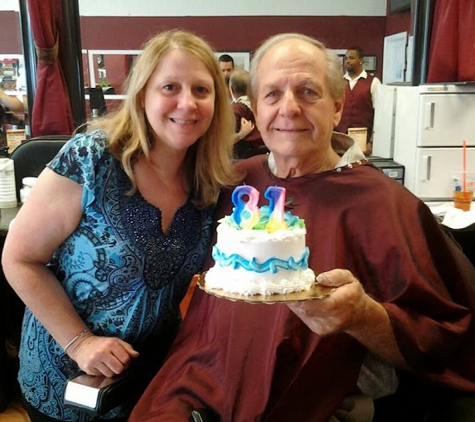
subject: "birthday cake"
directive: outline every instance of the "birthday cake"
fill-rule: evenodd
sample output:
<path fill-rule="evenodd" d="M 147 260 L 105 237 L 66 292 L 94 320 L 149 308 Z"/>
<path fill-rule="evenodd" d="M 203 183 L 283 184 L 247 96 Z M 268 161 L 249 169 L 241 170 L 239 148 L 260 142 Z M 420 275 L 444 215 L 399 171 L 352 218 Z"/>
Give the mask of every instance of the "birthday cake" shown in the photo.
<path fill-rule="evenodd" d="M 268 187 L 264 195 L 269 201 L 269 205 L 258 207 L 259 191 L 248 185 L 238 187 L 233 191 L 232 198 L 234 205 L 233 214 L 220 220 L 217 230 L 217 241 L 213 248 L 212 254 L 215 264 L 206 274 L 206 289 L 211 290 L 221 290 L 225 292 L 247 296 L 258 295 L 287 294 L 311 289 L 315 282 L 315 274 L 308 266 L 309 250 L 305 243 L 306 230 L 304 220 L 288 212 L 284 212 L 285 189 L 277 186 Z M 250 199 L 245 203 L 242 196 L 246 196 Z"/>

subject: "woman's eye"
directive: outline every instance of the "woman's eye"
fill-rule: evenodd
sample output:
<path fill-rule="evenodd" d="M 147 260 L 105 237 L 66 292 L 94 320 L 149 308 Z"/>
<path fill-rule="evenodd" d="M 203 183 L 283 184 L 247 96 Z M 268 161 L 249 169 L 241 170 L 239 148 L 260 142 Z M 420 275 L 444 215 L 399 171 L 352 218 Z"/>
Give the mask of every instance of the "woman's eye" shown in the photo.
<path fill-rule="evenodd" d="M 200 86 L 195 88 L 196 93 L 200 95 L 205 95 L 209 93 L 210 92 L 209 89 L 203 86 Z"/>
<path fill-rule="evenodd" d="M 165 91 L 172 91 L 176 88 L 174 84 L 167 84 L 165 85 L 164 85 L 162 89 Z"/>

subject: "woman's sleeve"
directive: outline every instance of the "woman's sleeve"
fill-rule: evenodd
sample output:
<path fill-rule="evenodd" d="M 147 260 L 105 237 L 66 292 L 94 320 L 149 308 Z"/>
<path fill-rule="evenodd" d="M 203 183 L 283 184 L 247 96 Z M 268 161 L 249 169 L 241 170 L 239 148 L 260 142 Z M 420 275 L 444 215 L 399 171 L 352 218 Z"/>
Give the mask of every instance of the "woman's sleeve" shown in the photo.
<path fill-rule="evenodd" d="M 83 187 L 83 192 L 82 203 L 83 209 L 94 200 L 94 188 L 96 181 L 96 167 L 103 155 L 106 147 L 106 139 L 103 133 L 98 131 L 85 134 L 77 134 L 64 145 L 58 153 L 46 166 L 59 175 L 66 177 L 79 184 Z"/>

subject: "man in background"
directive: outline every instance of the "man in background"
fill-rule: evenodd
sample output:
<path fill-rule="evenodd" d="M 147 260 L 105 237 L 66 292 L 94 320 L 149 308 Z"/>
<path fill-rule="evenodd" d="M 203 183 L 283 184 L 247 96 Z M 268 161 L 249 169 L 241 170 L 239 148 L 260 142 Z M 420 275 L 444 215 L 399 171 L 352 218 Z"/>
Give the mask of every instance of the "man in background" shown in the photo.
<path fill-rule="evenodd" d="M 229 79 L 231 75 L 234 70 L 234 60 L 230 55 L 226 54 L 222 54 L 218 59 L 221 70 L 223 74 L 223 76 L 227 85 L 229 85 Z"/>
<path fill-rule="evenodd" d="M 344 60 L 344 66 L 346 70 L 344 77 L 347 82 L 345 90 L 345 99 L 343 113 L 340 122 L 336 128 L 337 132 L 348 133 L 348 128 L 367 128 L 367 141 L 365 154 L 370 156 L 372 149 L 372 139 L 374 115 L 374 108 L 376 101 L 376 95 L 377 87 L 382 84 L 378 78 L 366 72 L 363 68 L 364 53 L 360 47 L 352 47 L 347 50 Z"/>

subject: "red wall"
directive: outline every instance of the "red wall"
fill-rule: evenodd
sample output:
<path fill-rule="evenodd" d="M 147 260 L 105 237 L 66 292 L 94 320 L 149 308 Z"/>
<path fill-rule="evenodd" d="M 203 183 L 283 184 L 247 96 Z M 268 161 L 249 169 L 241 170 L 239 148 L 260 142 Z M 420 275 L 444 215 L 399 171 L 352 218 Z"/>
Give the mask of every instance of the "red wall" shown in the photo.
<path fill-rule="evenodd" d="M 402 32 L 407 31 L 409 35 L 413 35 L 413 24 L 411 15 L 410 10 L 406 12 L 397 13 L 386 16 L 386 29 L 385 36 L 386 36 Z"/>
<path fill-rule="evenodd" d="M 0 13 L 0 54 L 22 54 L 21 32 L 20 28 L 19 19 L 19 14 L 16 12 L 4 11 Z"/>
<path fill-rule="evenodd" d="M 383 39 L 386 33 L 386 17 L 310 17 L 306 16 L 296 17 L 289 17 L 262 16 L 258 17 L 100 17 L 81 17 L 81 26 L 82 48 L 87 49 L 140 49 L 143 42 L 158 31 L 174 28 L 181 28 L 193 31 L 207 39 L 216 50 L 237 51 L 254 51 L 262 41 L 271 35 L 281 32 L 300 32 L 317 38 L 324 42 L 328 47 L 335 49 L 345 49 L 351 45 L 360 45 L 368 55 L 376 55 L 378 64 L 382 63 Z M 376 73 L 380 75 L 382 69 L 378 68 Z M 104 31 L 104 28 L 114 28 L 110 31 Z"/>
<path fill-rule="evenodd" d="M 202 17 L 81 17 L 82 49 L 140 49 L 144 41 L 158 31 L 173 28 L 183 28 L 194 32 L 206 38 L 216 50 L 237 51 L 254 51 L 262 41 L 271 35 L 281 32 L 300 32 L 317 38 L 333 49 L 345 49 L 352 45 L 360 45 L 367 55 L 377 55 L 377 76 L 381 77 L 381 70 L 384 36 L 403 31 L 410 31 L 410 12 L 383 17 L 314 16 Z M 0 38 L 0 54 L 13 53 L 20 54 L 22 50 L 18 14 L 14 12 L 1 12 L 0 17 L 0 27 L 2 31 Z"/>
<path fill-rule="evenodd" d="M 172 28 L 184 28 L 205 37 L 217 50 L 255 50 L 262 41 L 271 35 L 281 32 L 300 32 L 318 38 L 332 48 L 343 49 L 352 44 L 363 44 L 369 54 L 375 54 L 382 45 L 385 32 L 385 17 L 309 17 L 305 16 L 291 17 L 260 16 L 260 17 L 106 17 L 81 17 L 81 29 L 83 48 L 90 49 L 139 49 L 144 40 L 159 31 Z M 109 33 L 104 28 L 114 28 Z"/>

